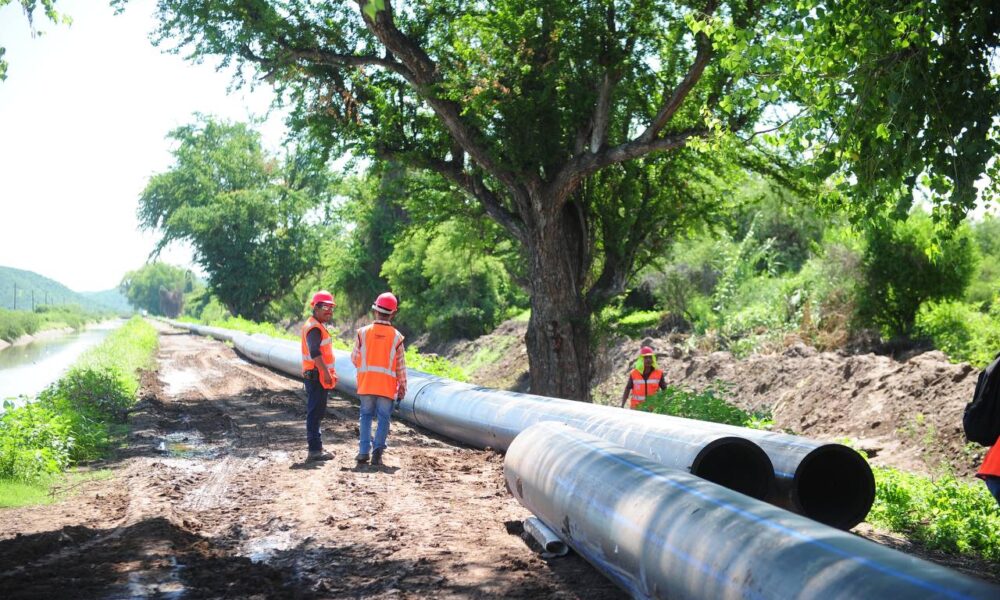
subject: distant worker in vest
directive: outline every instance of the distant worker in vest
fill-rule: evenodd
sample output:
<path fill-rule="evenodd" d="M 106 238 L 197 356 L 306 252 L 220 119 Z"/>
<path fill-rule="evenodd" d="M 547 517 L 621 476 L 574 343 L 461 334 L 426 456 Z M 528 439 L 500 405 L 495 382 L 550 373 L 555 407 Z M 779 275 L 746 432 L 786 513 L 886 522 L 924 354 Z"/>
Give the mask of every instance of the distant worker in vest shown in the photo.
<path fill-rule="evenodd" d="M 387 292 L 378 296 L 372 306 L 375 318 L 373 323 L 358 330 L 354 348 L 351 357 L 353 363 L 357 368 L 357 390 L 360 400 L 360 435 L 359 452 L 355 459 L 358 464 L 366 464 L 370 458 L 372 466 L 381 466 L 389 431 L 391 414 L 393 410 L 405 396 L 407 379 L 406 375 L 404 337 L 391 324 L 398 310 L 398 299 L 391 293 Z M 373 441 L 371 431 L 373 416 L 377 417 L 377 425 Z"/>
<path fill-rule="evenodd" d="M 647 399 L 661 389 L 666 389 L 666 382 L 663 372 L 657 368 L 655 353 L 651 347 L 645 346 L 640 349 L 635 365 L 631 371 L 622 396 L 621 407 L 625 407 L 626 401 L 630 400 L 629 408 L 636 411 Z"/>
<path fill-rule="evenodd" d="M 332 455 L 323 451 L 323 447 L 320 423 L 326 411 L 329 393 L 337 384 L 331 334 L 327 330 L 326 325 L 331 319 L 335 304 L 333 296 L 326 290 L 315 292 L 311 300 L 312 314 L 302 327 L 301 337 L 302 370 L 307 396 L 307 407 L 306 426 L 308 449 L 307 462 L 331 460 Z"/>
<path fill-rule="evenodd" d="M 990 492 L 1000 505 L 1000 438 L 998 438 L 994 444 L 988 451 L 981 466 L 976 475 L 978 477 L 984 480 Z"/>

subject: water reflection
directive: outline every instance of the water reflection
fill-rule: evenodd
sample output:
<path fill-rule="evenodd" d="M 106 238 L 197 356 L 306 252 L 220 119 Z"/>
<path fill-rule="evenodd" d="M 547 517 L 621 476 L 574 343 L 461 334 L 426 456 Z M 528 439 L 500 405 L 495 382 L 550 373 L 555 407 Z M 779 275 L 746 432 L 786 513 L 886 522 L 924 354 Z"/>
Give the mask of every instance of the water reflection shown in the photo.
<path fill-rule="evenodd" d="M 79 357 L 83 352 L 101 342 L 110 332 L 123 324 L 124 320 L 114 320 L 91 326 L 81 332 L 75 332 L 53 338 L 40 340 L 23 346 L 13 346 L 0 351 L 0 399 L 17 397 L 22 395 L 33 397 L 63 374 Z"/>

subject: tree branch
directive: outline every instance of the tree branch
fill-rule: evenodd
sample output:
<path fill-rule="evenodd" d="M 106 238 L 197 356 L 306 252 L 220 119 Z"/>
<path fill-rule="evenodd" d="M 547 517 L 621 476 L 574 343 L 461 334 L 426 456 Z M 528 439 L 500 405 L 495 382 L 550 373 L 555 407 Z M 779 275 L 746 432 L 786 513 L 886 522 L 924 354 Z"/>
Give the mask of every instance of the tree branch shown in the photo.
<path fill-rule="evenodd" d="M 423 49 L 416 44 L 397 28 L 394 21 L 391 0 L 384 0 L 384 9 L 376 12 L 373 20 L 363 9 L 370 0 L 356 0 L 364 21 L 368 28 L 383 45 L 407 67 L 411 75 L 410 84 L 438 116 L 450 134 L 482 168 L 502 182 L 519 203 L 525 202 L 526 194 L 520 183 L 521 177 L 498 164 L 480 142 L 481 133 L 472 129 L 461 117 L 461 107 L 455 102 L 438 98 L 431 89 L 440 81 L 436 65 Z"/>

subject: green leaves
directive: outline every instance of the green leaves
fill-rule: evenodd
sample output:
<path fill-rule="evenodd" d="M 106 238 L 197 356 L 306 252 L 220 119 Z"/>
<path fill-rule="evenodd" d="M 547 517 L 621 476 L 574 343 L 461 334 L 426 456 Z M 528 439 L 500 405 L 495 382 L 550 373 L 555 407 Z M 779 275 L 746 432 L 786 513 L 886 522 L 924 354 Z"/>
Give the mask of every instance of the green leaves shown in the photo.
<path fill-rule="evenodd" d="M 170 171 L 153 176 L 140 198 L 139 217 L 143 227 L 163 232 L 157 251 L 172 241 L 182 240 L 193 244 L 196 260 L 208 275 L 209 288 L 233 314 L 261 320 L 271 302 L 287 293 L 311 268 L 319 264 L 318 225 L 312 220 L 331 198 L 329 174 L 323 162 L 295 148 L 283 157 L 272 157 L 262 149 L 258 134 L 245 125 L 218 122 L 201 116 L 196 123 L 174 130 L 170 136 L 180 144 L 174 153 L 176 164 Z"/>

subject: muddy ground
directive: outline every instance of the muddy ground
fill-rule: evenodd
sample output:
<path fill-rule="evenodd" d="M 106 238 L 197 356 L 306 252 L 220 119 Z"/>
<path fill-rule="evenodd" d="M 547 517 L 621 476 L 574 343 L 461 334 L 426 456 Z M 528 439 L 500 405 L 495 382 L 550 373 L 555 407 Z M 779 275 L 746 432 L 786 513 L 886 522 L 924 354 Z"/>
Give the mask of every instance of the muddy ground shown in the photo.
<path fill-rule="evenodd" d="M 624 594 L 577 556 L 544 560 L 520 537 L 520 522 L 529 515 L 504 489 L 502 456 L 461 446 L 394 421 L 384 467 L 355 466 L 358 408 L 349 398 L 332 397 L 324 426 L 324 441 L 335 460 L 305 464 L 304 394 L 299 383 L 245 361 L 224 344 L 180 332 L 162 332 L 158 372 L 147 374 L 128 443 L 113 461 L 93 467 L 112 469 L 112 479 L 88 482 L 59 504 L 0 511 L 0 595 L 4 598 L 496 598 L 623 598 Z"/>

